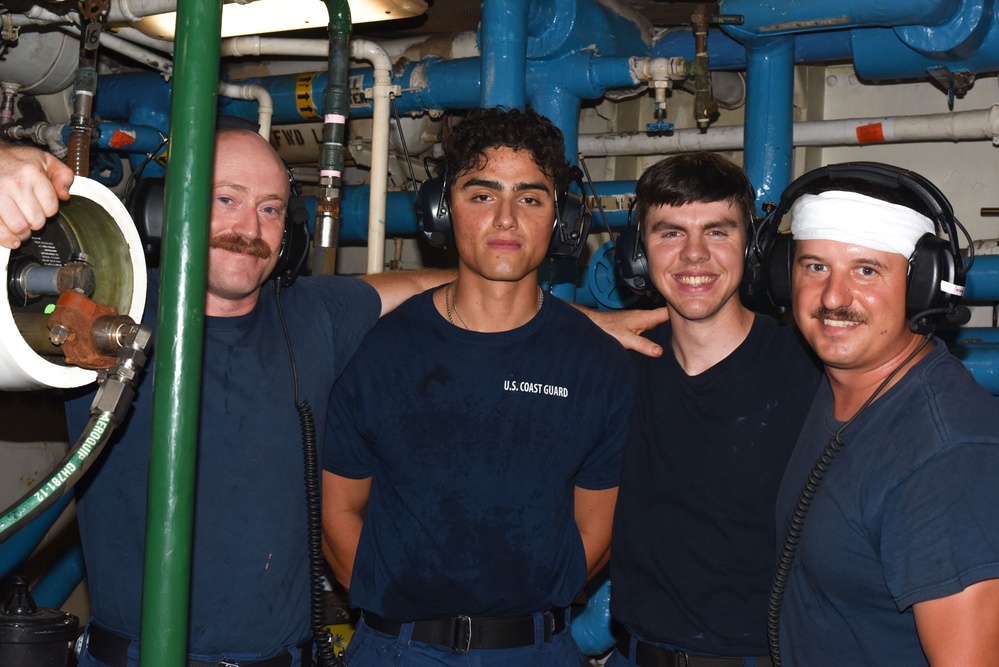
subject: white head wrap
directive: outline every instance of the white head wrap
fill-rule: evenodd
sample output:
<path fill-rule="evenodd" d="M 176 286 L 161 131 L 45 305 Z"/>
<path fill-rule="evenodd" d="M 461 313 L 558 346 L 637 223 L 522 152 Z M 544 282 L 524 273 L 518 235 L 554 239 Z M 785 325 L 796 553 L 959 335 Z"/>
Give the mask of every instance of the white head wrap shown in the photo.
<path fill-rule="evenodd" d="M 908 259 L 912 256 L 916 243 L 925 233 L 935 234 L 935 224 L 927 217 L 910 208 L 853 192 L 832 190 L 816 194 L 801 195 L 795 202 L 791 210 L 792 217 L 791 232 L 794 240 L 808 240 L 817 239 L 843 242 L 875 250 L 900 254 Z"/>

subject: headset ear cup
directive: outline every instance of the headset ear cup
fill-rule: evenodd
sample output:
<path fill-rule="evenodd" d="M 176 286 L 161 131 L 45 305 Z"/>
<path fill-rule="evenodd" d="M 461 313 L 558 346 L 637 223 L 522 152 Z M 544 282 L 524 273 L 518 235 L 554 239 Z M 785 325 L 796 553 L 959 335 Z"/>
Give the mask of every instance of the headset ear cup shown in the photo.
<path fill-rule="evenodd" d="M 760 282 L 764 294 L 768 295 L 771 303 L 778 313 L 787 313 L 792 307 L 792 296 L 791 279 L 793 264 L 793 241 L 790 233 L 777 233 L 767 245 L 762 258 Z"/>
<path fill-rule="evenodd" d="M 290 287 L 305 266 L 311 246 L 311 236 L 308 226 L 309 215 L 303 200 L 298 197 L 293 197 L 289 200 L 284 231 L 276 265 L 270 277 L 279 281 L 282 288 Z"/>
<path fill-rule="evenodd" d="M 450 208 L 449 192 L 445 181 L 443 177 L 438 176 L 425 181 L 418 190 L 415 211 L 420 230 L 432 246 L 439 247 L 451 246 L 454 242 L 454 236 Z"/>
<path fill-rule="evenodd" d="M 646 254 L 640 235 L 640 230 L 636 227 L 627 227 L 618 234 L 615 249 L 615 265 L 622 281 L 635 293 L 648 295 L 652 293 L 653 288 L 650 278 Z"/>
<path fill-rule="evenodd" d="M 591 221 L 591 217 L 582 198 L 572 193 L 564 193 L 556 208 L 553 231 L 548 251 L 548 258 L 578 258 L 586 241 Z"/>
<path fill-rule="evenodd" d="M 940 289 L 943 283 L 963 284 L 963 279 L 958 277 L 949 242 L 932 234 L 926 234 L 918 240 L 912 256 L 909 261 L 909 272 L 907 281 L 906 312 L 910 318 L 923 311 L 946 308 L 956 305 L 958 298 Z M 934 321 L 940 319 L 943 315 L 929 316 Z"/>

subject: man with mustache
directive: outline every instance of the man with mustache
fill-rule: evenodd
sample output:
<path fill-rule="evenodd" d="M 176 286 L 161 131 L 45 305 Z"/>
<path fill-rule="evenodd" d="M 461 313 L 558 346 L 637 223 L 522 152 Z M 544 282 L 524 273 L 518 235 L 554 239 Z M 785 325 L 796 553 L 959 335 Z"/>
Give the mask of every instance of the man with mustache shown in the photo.
<path fill-rule="evenodd" d="M 999 658 L 999 405 L 932 333 L 933 325 L 957 303 L 964 259 L 936 237 L 936 223 L 949 228 L 948 236 L 956 244 L 951 204 L 923 177 L 893 167 L 861 163 L 853 176 L 838 170 L 818 179 L 795 200 L 791 213 L 792 248 L 773 264 L 789 271 L 791 304 L 798 326 L 825 366 L 826 375 L 789 463 L 779 495 L 778 526 L 788 527 L 775 586 L 775 607 L 779 612 L 779 649 L 781 665 L 815 667 L 838 665 L 996 665 Z M 771 295 L 784 291 L 783 281 L 771 281 Z"/>
<path fill-rule="evenodd" d="M 294 399 L 309 401 L 319 427 L 317 437 L 322 443 L 329 392 L 360 341 L 379 317 L 411 295 L 441 282 L 450 272 L 431 271 L 384 274 L 359 279 L 327 276 L 302 277 L 278 294 L 269 281 L 276 264 L 286 222 L 290 185 L 287 169 L 267 140 L 246 129 L 223 129 L 217 134 L 211 206 L 199 436 L 196 478 L 188 657 L 193 665 L 237 664 L 243 667 L 296 667 L 313 663 L 309 614 L 309 585 L 301 426 Z M 150 372 L 146 372 L 128 417 L 91 471 L 77 486 L 77 510 L 88 578 L 91 618 L 78 655 L 80 667 L 135 667 L 138 663 L 148 464 L 153 394 Z M 36 149 L 4 147 L 0 152 L 4 199 L 0 200 L 0 240 L 10 247 L 18 245 L 56 211 L 58 198 L 66 198 L 73 171 Z M 79 389 L 67 404 L 69 431 L 74 438 L 88 421 L 93 387 Z M 143 322 L 156 327 L 159 275 L 151 271 Z M 290 342 L 285 341 L 279 307 L 288 326 Z M 297 373 L 293 375 L 288 346 L 293 347 Z"/>
<path fill-rule="evenodd" d="M 323 276 L 301 277 L 278 293 L 273 278 L 286 223 L 290 184 L 287 169 L 271 145 L 253 131 L 232 128 L 233 120 L 222 119 L 229 127 L 218 131 L 215 148 L 205 309 L 205 328 L 196 488 L 188 657 L 193 665 L 237 664 L 243 667 L 295 667 L 313 664 L 309 618 L 309 585 L 300 419 L 294 400 L 307 400 L 314 413 L 318 442 L 323 442 L 330 390 L 363 337 L 379 317 L 412 296 L 453 277 L 454 271 L 395 272 L 354 278 Z M 151 372 L 144 374 L 129 416 L 78 488 L 78 515 L 87 570 L 92 618 L 79 654 L 80 667 L 135 667 L 138 662 L 148 462 L 152 407 Z M 0 244 L 16 249 L 58 211 L 58 201 L 68 199 L 73 172 L 51 155 L 35 149 L 0 144 Z M 638 312 L 600 320 L 624 344 L 651 349 L 638 333 L 661 315 Z M 92 393 L 86 388 L 76 391 L 66 405 L 71 437 L 80 432 L 88 419 Z M 159 274 L 151 270 L 143 323 L 156 327 Z M 293 374 L 280 311 L 287 322 L 297 375 Z"/>

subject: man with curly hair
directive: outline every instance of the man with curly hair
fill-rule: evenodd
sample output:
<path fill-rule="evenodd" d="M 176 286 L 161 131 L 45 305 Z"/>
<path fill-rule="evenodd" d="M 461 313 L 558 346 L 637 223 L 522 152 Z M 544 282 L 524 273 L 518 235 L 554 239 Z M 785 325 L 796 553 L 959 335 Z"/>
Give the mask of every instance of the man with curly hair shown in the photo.
<path fill-rule="evenodd" d="M 332 394 L 329 434 L 337 434 L 324 453 L 324 545 L 329 563 L 363 616 L 345 655 L 351 665 L 581 666 L 583 660 L 567 628 L 567 608 L 591 576 L 606 562 L 622 452 L 635 385 L 624 349 L 571 306 L 538 288 L 537 269 L 549 253 L 558 207 L 564 205 L 569 177 L 561 131 L 534 111 L 491 109 L 473 111 L 444 141 L 444 194 L 459 260 L 456 280 L 412 298 L 372 329 Z"/>

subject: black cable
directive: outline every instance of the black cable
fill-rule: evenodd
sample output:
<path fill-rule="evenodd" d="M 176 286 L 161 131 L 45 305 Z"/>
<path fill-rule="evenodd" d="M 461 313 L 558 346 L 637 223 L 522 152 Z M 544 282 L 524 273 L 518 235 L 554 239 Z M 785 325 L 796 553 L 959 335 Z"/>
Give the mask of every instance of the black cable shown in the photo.
<path fill-rule="evenodd" d="M 130 173 L 123 190 L 123 200 L 128 204 L 136 185 L 136 181 L 145 168 L 168 143 L 168 138 L 164 137 L 159 146 L 150 153 L 147 154 L 143 162 Z"/>
<path fill-rule="evenodd" d="M 325 613 L 324 589 L 325 563 L 322 548 L 321 498 L 316 432 L 314 416 L 307 399 L 299 402 L 299 385 L 292 344 L 280 300 L 281 281 L 275 280 L 275 297 L 280 321 L 288 349 L 294 384 L 294 402 L 301 424 L 304 467 L 310 586 L 310 620 L 313 637 L 317 647 L 319 667 L 335 667 L 343 664 L 334 652 L 333 639 L 327 627 Z"/>
<path fill-rule="evenodd" d="M 802 488 L 791 516 L 777 565 L 768 603 L 767 627 L 768 643 L 774 667 L 781 667 L 779 644 L 779 624 L 784 594 L 807 515 L 815 495 L 833 460 L 846 444 L 841 437 L 844 431 L 864 412 L 885 389 L 892 380 L 931 340 L 931 334 L 927 334 L 918 347 L 885 379 L 852 417 L 839 428 L 820 454 Z"/>
<path fill-rule="evenodd" d="M 586 166 L 584 157 L 582 153 L 578 153 L 577 157 L 581 171 L 590 187 L 590 190 L 597 204 L 599 212 L 605 228 L 610 238 L 612 249 L 616 249 L 616 243 L 603 206 L 602 200 L 597 193 L 592 179 Z M 577 177 L 576 179 L 585 196 L 585 191 L 582 180 Z"/>
<path fill-rule="evenodd" d="M 412 159 L 409 153 L 401 124 L 401 120 L 397 108 L 394 95 L 390 95 L 390 101 L 392 109 L 392 116 L 395 120 L 402 148 L 406 159 L 406 163 L 409 169 L 413 186 L 414 195 L 418 196 L 418 188 L 412 163 Z"/>

